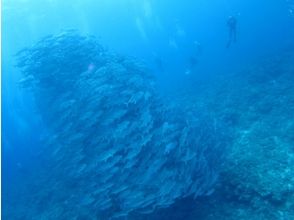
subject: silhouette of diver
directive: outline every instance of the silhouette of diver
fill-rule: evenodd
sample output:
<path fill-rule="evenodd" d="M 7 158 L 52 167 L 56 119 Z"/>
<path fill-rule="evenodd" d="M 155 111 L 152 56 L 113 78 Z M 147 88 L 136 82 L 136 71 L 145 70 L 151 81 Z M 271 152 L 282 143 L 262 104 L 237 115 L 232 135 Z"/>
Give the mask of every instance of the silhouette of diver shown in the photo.
<path fill-rule="evenodd" d="M 189 62 L 189 69 L 192 70 L 193 70 L 198 63 L 198 60 L 200 56 L 202 53 L 202 46 L 198 41 L 194 41 L 193 44 L 194 50 L 193 48 L 193 53 L 190 57 Z"/>
<path fill-rule="evenodd" d="M 232 42 L 236 42 L 237 41 L 236 39 L 236 35 L 237 19 L 233 16 L 229 16 L 228 20 L 227 21 L 227 25 L 229 29 L 229 39 L 226 47 L 229 48 Z"/>

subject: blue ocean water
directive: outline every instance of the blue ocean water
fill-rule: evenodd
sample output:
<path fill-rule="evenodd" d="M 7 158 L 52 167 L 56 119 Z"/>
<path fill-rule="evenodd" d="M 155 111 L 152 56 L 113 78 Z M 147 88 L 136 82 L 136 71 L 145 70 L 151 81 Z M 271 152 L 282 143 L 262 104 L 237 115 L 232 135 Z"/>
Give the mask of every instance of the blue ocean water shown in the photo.
<path fill-rule="evenodd" d="M 82 0 L 61 1 L 53 0 L 3 0 L 2 5 L 2 219 L 294 219 L 294 147 L 294 122 L 292 113 L 294 109 L 294 2 L 279 0 L 242 1 L 238 0 L 159 1 L 151 0 Z M 236 21 L 235 29 L 227 24 L 231 15 Z M 236 39 L 229 33 L 236 31 Z"/>

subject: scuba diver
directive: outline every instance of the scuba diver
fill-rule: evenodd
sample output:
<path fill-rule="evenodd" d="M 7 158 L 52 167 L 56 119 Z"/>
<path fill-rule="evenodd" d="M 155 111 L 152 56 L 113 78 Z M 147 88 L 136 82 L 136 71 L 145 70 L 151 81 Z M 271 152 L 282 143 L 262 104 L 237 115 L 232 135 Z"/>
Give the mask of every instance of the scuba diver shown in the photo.
<path fill-rule="evenodd" d="M 188 63 L 188 68 L 186 70 L 185 74 L 188 75 L 195 70 L 195 68 L 197 65 L 199 61 L 199 57 L 201 56 L 202 52 L 202 46 L 198 41 L 194 41 L 193 44 L 193 49 L 192 53 L 189 58 Z"/>
<path fill-rule="evenodd" d="M 229 39 L 227 44 L 227 48 L 229 48 L 232 42 L 236 42 L 237 41 L 236 39 L 236 35 L 237 19 L 233 16 L 229 16 L 228 20 L 227 21 L 227 25 L 229 29 Z"/>

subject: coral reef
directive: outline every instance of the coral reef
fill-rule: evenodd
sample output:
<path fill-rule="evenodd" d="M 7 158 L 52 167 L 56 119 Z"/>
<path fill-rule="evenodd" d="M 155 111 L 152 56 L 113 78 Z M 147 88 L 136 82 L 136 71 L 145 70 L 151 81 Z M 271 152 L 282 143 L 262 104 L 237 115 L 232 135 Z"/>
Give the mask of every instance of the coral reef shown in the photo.
<path fill-rule="evenodd" d="M 233 139 L 233 144 L 228 150 L 228 156 L 220 175 L 220 181 L 213 197 L 200 201 L 193 208 L 193 213 L 187 219 L 192 219 L 196 216 L 201 219 L 294 219 L 294 172 L 292 168 L 294 164 L 293 132 L 294 124 L 293 116 L 294 106 L 294 51 L 286 50 L 275 55 L 264 58 L 236 73 L 217 77 L 202 84 L 197 93 L 194 88 L 186 94 L 179 97 L 182 106 L 200 105 L 205 109 L 209 109 L 216 118 L 222 118 L 231 128 Z"/>

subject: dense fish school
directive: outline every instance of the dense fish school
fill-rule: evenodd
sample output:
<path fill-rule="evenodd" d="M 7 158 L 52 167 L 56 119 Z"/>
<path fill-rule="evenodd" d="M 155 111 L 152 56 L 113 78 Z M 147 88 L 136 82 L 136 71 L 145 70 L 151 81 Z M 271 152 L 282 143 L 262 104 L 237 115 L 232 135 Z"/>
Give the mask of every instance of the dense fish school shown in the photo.
<path fill-rule="evenodd" d="M 24 49 L 17 54 L 17 65 L 24 75 L 20 85 L 31 90 L 34 96 L 37 108 L 48 130 L 45 148 L 43 154 L 47 161 L 48 174 L 45 181 L 48 187 L 48 193 L 58 190 L 58 196 L 52 193 L 47 210 L 41 217 L 48 217 L 48 207 L 57 205 L 69 207 L 73 210 L 87 210 L 88 215 L 104 217 L 106 219 L 123 217 L 133 212 L 148 214 L 159 208 L 169 207 L 175 200 L 190 196 L 196 197 L 210 193 L 217 178 L 219 169 L 224 159 L 226 141 L 224 127 L 200 114 L 189 114 L 180 109 L 171 108 L 157 93 L 153 75 L 139 61 L 107 52 L 92 36 L 80 36 L 76 31 L 67 31 L 61 34 L 44 38 L 30 48 Z M 66 219 L 76 219 L 79 211 L 61 215 Z"/>

